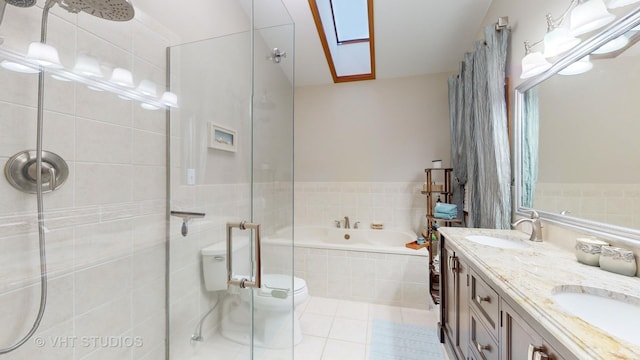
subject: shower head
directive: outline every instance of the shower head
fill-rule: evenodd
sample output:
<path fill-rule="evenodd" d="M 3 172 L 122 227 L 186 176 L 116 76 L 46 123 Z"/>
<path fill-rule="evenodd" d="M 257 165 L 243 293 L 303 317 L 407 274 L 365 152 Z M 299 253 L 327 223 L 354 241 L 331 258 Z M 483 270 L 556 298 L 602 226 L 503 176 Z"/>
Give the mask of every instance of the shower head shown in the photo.
<path fill-rule="evenodd" d="M 36 4 L 37 0 L 5 0 L 7 4 L 8 4 L 19 7 L 30 7 Z"/>
<path fill-rule="evenodd" d="M 37 0 L 0 0 L 0 24 L 1 24 L 4 17 L 5 7 L 6 9 L 6 4 L 8 4 L 19 7 L 30 7 L 36 4 Z"/>
<path fill-rule="evenodd" d="M 61 7 L 73 13 L 77 13 L 81 11 L 103 19 L 115 21 L 126 21 L 130 20 L 134 17 L 135 13 L 134 9 L 129 0 L 57 0 Z"/>

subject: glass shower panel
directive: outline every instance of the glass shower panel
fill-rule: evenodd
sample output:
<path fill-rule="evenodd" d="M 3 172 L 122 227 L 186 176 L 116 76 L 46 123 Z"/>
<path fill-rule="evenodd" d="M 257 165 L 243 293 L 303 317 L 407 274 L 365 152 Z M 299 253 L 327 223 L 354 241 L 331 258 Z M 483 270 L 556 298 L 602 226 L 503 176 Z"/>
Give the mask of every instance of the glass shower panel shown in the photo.
<path fill-rule="evenodd" d="M 250 324 L 250 302 L 240 298 L 240 290 L 231 295 L 226 292 L 226 285 L 211 289 L 206 288 L 203 275 L 201 250 L 215 244 L 221 245 L 221 252 L 216 255 L 224 258 L 226 223 L 251 220 L 251 133 L 250 110 L 251 82 L 251 33 L 245 32 L 170 48 L 171 89 L 182 99 L 179 109 L 171 111 L 170 162 L 171 194 L 170 210 L 200 213 L 205 217 L 187 221 L 187 235 L 183 235 L 183 217 L 171 216 L 169 236 L 169 322 L 170 354 L 172 359 L 189 359 L 205 352 L 215 358 L 224 358 L 246 349 L 248 345 L 226 340 L 227 348 L 213 345 L 221 339 L 222 323 L 227 322 L 231 298 L 247 309 L 238 312 L 242 325 Z M 217 130 L 233 135 L 233 148 L 226 145 L 224 136 L 216 135 Z M 214 275 L 223 283 L 226 278 L 225 269 L 222 265 Z"/>
<path fill-rule="evenodd" d="M 172 111 L 170 117 L 170 207 L 172 211 L 202 213 L 204 217 L 188 220 L 186 236 L 183 230 L 183 215 L 171 216 L 169 250 L 169 325 L 170 353 L 172 359 L 188 359 L 197 357 L 262 359 L 272 353 L 283 359 L 293 358 L 294 327 L 292 226 L 293 204 L 293 27 L 290 21 L 285 25 L 277 24 L 269 27 L 172 47 L 169 52 L 172 91 L 178 93 L 181 100 L 180 108 Z M 263 287 L 259 290 L 226 285 L 226 226 L 243 222 L 261 224 Z M 233 228 L 233 277 L 254 279 L 257 252 L 255 231 Z M 283 49 L 280 62 L 275 62 L 271 51 L 277 46 Z M 287 240 L 276 247 L 269 243 L 275 237 Z M 241 4 L 249 14 L 252 8 L 248 1 Z M 213 264 L 205 276 L 203 264 Z"/>

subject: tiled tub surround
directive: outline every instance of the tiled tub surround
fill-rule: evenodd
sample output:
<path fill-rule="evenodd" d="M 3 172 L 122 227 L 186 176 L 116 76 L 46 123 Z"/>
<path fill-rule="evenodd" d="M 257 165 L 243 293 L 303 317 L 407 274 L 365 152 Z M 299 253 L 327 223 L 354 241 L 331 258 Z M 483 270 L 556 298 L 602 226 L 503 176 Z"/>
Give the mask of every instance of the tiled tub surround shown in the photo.
<path fill-rule="evenodd" d="M 450 228 L 441 228 L 440 232 L 447 238 L 447 243 L 460 253 L 477 269 L 481 269 L 484 276 L 499 287 L 502 292 L 540 323 L 546 330 L 579 359 L 640 359 L 640 347 L 616 338 L 585 322 L 560 310 L 551 297 L 556 286 L 569 285 L 576 287 L 600 288 L 640 299 L 640 278 L 613 274 L 592 266 L 584 265 L 577 262 L 573 253 L 563 250 L 548 242 L 531 242 L 527 240 L 528 235 L 514 230 L 501 230 Z M 483 235 L 497 237 L 514 237 L 522 240 L 528 245 L 526 249 L 503 249 L 480 245 L 465 239 L 466 235 Z M 607 309 L 595 309 L 595 311 L 604 311 Z"/>
<path fill-rule="evenodd" d="M 300 237 L 300 231 L 295 231 L 294 251 L 295 265 L 295 275 L 305 280 L 311 295 L 345 300 L 362 301 L 370 303 L 427 309 L 431 308 L 428 293 L 428 253 L 426 249 L 415 250 L 406 248 L 403 243 L 390 246 L 381 241 L 380 245 L 329 245 L 318 239 Z M 278 240 L 272 241 L 265 239 L 263 248 L 264 271 L 277 273 L 288 270 L 281 267 L 278 260 L 284 251 L 290 251 L 290 247 L 277 245 Z M 383 237 L 384 230 L 377 234 Z"/>
<path fill-rule="evenodd" d="M 537 183 L 534 201 L 535 207 L 558 213 L 566 210 L 570 216 L 589 219 L 636 229 L 640 228 L 640 184 L 604 184 L 582 183 Z"/>
<path fill-rule="evenodd" d="M 425 224 L 425 207 L 426 197 L 421 194 L 423 182 L 296 182 L 294 187 L 295 191 L 295 207 L 296 225 L 333 226 L 335 220 L 342 220 L 345 216 L 349 216 L 352 224 L 357 221 L 361 221 L 361 226 L 368 228 L 373 221 L 384 223 L 385 229 L 410 230 L 419 233 Z"/>
<path fill-rule="evenodd" d="M 1 359 L 95 359 L 99 358 L 138 359 L 161 359 L 164 353 L 164 284 L 166 185 L 166 123 L 164 111 L 145 111 L 135 102 L 125 101 L 110 93 L 93 91 L 78 83 L 57 81 L 46 75 L 44 117 L 44 148 L 60 155 L 69 163 L 70 177 L 58 191 L 44 195 L 46 238 L 49 279 L 49 297 L 43 321 L 35 337 L 46 339 L 43 347 L 37 347 L 33 340 Z M 73 67 L 77 55 L 88 52 L 102 62 L 131 69 L 136 83 L 145 78 L 155 81 L 161 90 L 165 82 L 165 49 L 172 35 L 146 20 L 136 19 L 123 23 L 110 22 L 85 14 L 70 14 L 55 5 L 49 18 L 49 43 L 59 50 L 62 62 L 68 68 Z M 40 296 L 38 245 L 35 195 L 22 193 L 10 186 L 2 175 L 0 184 L 0 309 L 0 347 L 9 346 L 27 333 L 36 315 Z M 0 69 L 0 168 L 18 151 L 35 148 L 35 134 L 38 75 L 22 74 Z M 39 40 L 41 7 L 23 8 L 7 6 L 2 28 L 3 46 L 25 53 L 29 42 Z M 84 337 L 142 337 L 142 347 L 120 347 L 84 346 L 79 342 Z"/>

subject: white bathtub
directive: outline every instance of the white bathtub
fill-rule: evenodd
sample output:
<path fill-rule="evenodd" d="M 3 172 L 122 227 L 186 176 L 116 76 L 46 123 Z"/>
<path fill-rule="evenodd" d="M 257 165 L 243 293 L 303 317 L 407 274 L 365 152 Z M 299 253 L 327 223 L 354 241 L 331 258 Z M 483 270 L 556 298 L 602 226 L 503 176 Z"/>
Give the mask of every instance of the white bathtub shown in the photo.
<path fill-rule="evenodd" d="M 294 228 L 294 246 L 317 249 L 325 249 L 392 254 L 402 254 L 416 256 L 429 256 L 426 249 L 415 250 L 406 247 L 405 244 L 416 240 L 417 236 L 414 233 L 390 230 L 350 229 L 337 228 L 313 226 L 302 226 Z M 285 245 L 290 241 L 291 233 L 291 228 L 282 230 L 265 240 L 266 243 L 271 244 Z"/>
<path fill-rule="evenodd" d="M 352 229 L 341 229 L 329 227 L 301 226 L 293 229 L 295 247 L 291 248 L 291 228 L 285 229 L 265 238 L 263 242 L 263 269 L 268 272 L 289 271 L 291 264 L 282 259 L 283 254 L 293 253 L 295 275 L 306 280 L 309 293 L 313 296 L 325 297 L 373 303 L 426 309 L 430 308 L 430 300 L 428 289 L 428 251 L 424 248 L 417 250 L 406 248 L 405 244 L 415 240 L 416 235 L 409 232 L 386 230 Z"/>

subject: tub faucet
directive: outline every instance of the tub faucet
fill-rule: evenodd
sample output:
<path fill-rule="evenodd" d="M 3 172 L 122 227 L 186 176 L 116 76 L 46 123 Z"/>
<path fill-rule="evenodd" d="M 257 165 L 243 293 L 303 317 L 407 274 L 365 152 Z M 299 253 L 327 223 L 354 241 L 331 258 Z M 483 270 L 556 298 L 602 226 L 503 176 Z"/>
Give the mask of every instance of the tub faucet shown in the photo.
<path fill-rule="evenodd" d="M 348 216 L 345 216 L 344 219 L 344 228 L 346 229 L 350 229 L 350 221 Z"/>
<path fill-rule="evenodd" d="M 530 218 L 522 218 L 518 220 L 511 224 L 512 228 L 516 228 L 520 223 L 527 222 L 531 223 L 532 228 L 531 235 L 529 241 L 542 242 L 542 226 L 537 211 L 532 209 Z"/>
<path fill-rule="evenodd" d="M 354 224 L 354 227 L 352 228 L 357 229 L 359 228 L 360 221 L 356 221 Z"/>
<path fill-rule="evenodd" d="M 334 220 L 334 221 L 336 228 L 341 228 L 341 221 L 339 220 Z"/>

